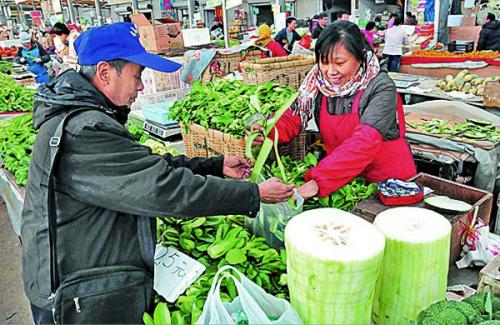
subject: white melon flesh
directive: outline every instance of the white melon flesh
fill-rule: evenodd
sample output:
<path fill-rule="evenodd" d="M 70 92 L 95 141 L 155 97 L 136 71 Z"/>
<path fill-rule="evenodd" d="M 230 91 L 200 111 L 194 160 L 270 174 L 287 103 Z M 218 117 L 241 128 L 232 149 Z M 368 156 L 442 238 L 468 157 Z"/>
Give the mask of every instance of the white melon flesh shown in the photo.
<path fill-rule="evenodd" d="M 368 324 L 371 320 L 371 314 L 375 285 L 382 259 L 385 242 L 383 235 L 370 223 L 352 214 L 336 209 L 324 208 L 305 212 L 293 218 L 285 228 L 285 242 L 287 253 L 287 264 L 288 282 L 291 303 L 306 324 Z"/>
<path fill-rule="evenodd" d="M 419 312 L 435 302 L 445 299 L 449 264 L 451 225 L 449 221 L 440 214 L 427 209 L 411 207 L 401 207 L 387 210 L 379 214 L 373 224 L 386 236 L 386 245 L 380 274 L 377 283 L 373 309 L 373 319 L 376 324 L 403 324 L 411 320 L 415 320 Z"/>

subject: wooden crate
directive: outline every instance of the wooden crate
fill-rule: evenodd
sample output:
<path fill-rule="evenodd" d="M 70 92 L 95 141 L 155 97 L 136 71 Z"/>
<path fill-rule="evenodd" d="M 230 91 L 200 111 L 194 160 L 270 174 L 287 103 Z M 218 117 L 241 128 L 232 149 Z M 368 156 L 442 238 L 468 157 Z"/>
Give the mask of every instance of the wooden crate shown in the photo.
<path fill-rule="evenodd" d="M 496 256 L 493 260 L 488 263 L 480 272 L 480 281 L 478 287 L 478 291 L 482 291 L 489 292 L 494 295 L 500 296 L 500 256 Z"/>
<path fill-rule="evenodd" d="M 484 89 L 483 104 L 485 107 L 492 108 L 500 108 L 500 81 L 496 81 L 492 82 L 487 82 Z"/>
<path fill-rule="evenodd" d="M 245 156 L 245 150 L 246 142 L 244 138 L 240 138 L 212 129 L 207 129 L 195 123 L 188 125 L 187 132 L 183 126 L 183 137 L 185 153 L 189 157 L 211 157 L 220 155 L 229 156 Z M 289 155 L 295 160 L 301 160 L 305 157 L 306 143 L 306 137 L 304 131 L 298 137 L 287 144 L 280 144 L 279 149 L 280 155 Z"/>
<path fill-rule="evenodd" d="M 408 181 L 413 181 L 422 186 L 431 188 L 435 192 L 429 195 L 444 195 L 454 199 L 461 200 L 479 208 L 478 216 L 487 224 L 489 223 L 493 202 L 493 194 L 489 192 L 481 190 L 468 186 L 423 173 L 419 173 Z M 449 215 L 440 213 L 449 220 L 452 226 L 452 234 L 450 252 L 450 263 L 455 262 L 459 256 L 462 248 L 460 234 L 461 225 L 460 221 L 469 225 L 467 214 L 463 214 Z M 384 206 L 376 196 L 356 204 L 352 212 L 370 222 L 372 222 L 378 214 L 390 208 L 389 206 Z M 417 207 L 428 208 L 423 201 L 409 206 Z"/>

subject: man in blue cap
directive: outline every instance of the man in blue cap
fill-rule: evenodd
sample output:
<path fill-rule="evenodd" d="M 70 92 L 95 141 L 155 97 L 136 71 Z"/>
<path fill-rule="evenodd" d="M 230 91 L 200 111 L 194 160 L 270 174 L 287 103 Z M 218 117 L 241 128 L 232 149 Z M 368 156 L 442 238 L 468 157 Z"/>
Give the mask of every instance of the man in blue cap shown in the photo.
<path fill-rule="evenodd" d="M 141 72 L 146 67 L 165 72 L 173 72 L 180 68 L 179 64 L 146 52 L 140 44 L 137 30 L 130 23 L 117 23 L 91 29 L 79 36 L 75 43 L 80 69 L 79 73 L 72 69 L 65 71 L 53 83 L 41 86 L 35 96 L 33 123 L 39 131 L 33 151 L 22 218 L 21 235 L 23 246 L 23 280 L 36 324 L 59 323 L 141 323 L 143 312 L 149 309 L 152 296 L 152 278 L 154 249 L 155 217 L 162 216 L 190 217 L 216 215 L 239 214 L 254 216 L 259 210 L 260 202 L 274 203 L 286 200 L 291 196 L 293 188 L 274 178 L 258 185 L 236 180 L 248 175 L 250 166 L 245 159 L 236 157 L 194 158 L 153 155 L 148 148 L 136 143 L 124 126 L 131 104 L 142 89 Z"/>

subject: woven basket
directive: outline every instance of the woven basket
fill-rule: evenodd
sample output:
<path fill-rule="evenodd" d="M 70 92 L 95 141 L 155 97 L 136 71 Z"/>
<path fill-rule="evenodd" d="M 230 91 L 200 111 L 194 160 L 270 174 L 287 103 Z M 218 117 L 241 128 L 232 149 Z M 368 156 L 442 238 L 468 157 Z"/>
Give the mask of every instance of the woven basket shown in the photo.
<path fill-rule="evenodd" d="M 185 153 L 189 157 L 211 157 L 220 155 L 229 156 L 245 156 L 245 139 L 236 137 L 213 129 L 207 129 L 197 124 L 189 124 L 187 133 L 183 130 L 183 137 Z M 301 160 L 305 157 L 306 145 L 306 137 L 304 131 L 300 135 L 289 143 L 279 145 L 279 149 L 280 155 L 288 155 L 295 160 Z"/>
<path fill-rule="evenodd" d="M 239 52 L 238 53 L 226 54 L 217 53 L 210 63 L 204 71 L 201 76 L 200 81 L 204 83 L 207 82 L 222 78 L 226 75 L 237 70 L 241 62 L 248 59 L 253 59 L 260 58 L 262 51 L 258 50 L 254 50 L 243 53 Z"/>
<path fill-rule="evenodd" d="M 305 78 L 312 67 L 315 63 L 315 59 L 313 56 L 295 55 L 288 55 L 290 56 L 283 57 L 267 58 L 263 59 L 247 60 L 241 63 L 243 78 L 245 83 L 254 85 L 263 84 L 269 81 L 273 81 L 283 86 L 289 86 L 298 89 L 300 85 Z"/>

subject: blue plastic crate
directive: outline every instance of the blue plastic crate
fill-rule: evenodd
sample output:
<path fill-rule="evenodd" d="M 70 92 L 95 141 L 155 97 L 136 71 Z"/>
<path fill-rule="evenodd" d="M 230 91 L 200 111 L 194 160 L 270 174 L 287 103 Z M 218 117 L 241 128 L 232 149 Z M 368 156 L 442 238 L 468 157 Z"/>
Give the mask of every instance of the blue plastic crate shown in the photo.
<path fill-rule="evenodd" d="M 173 102 L 162 102 L 164 103 L 147 104 L 143 106 L 144 119 L 161 125 L 168 125 L 177 124 L 177 122 L 169 119 L 168 115 L 170 107 L 175 103 Z"/>

